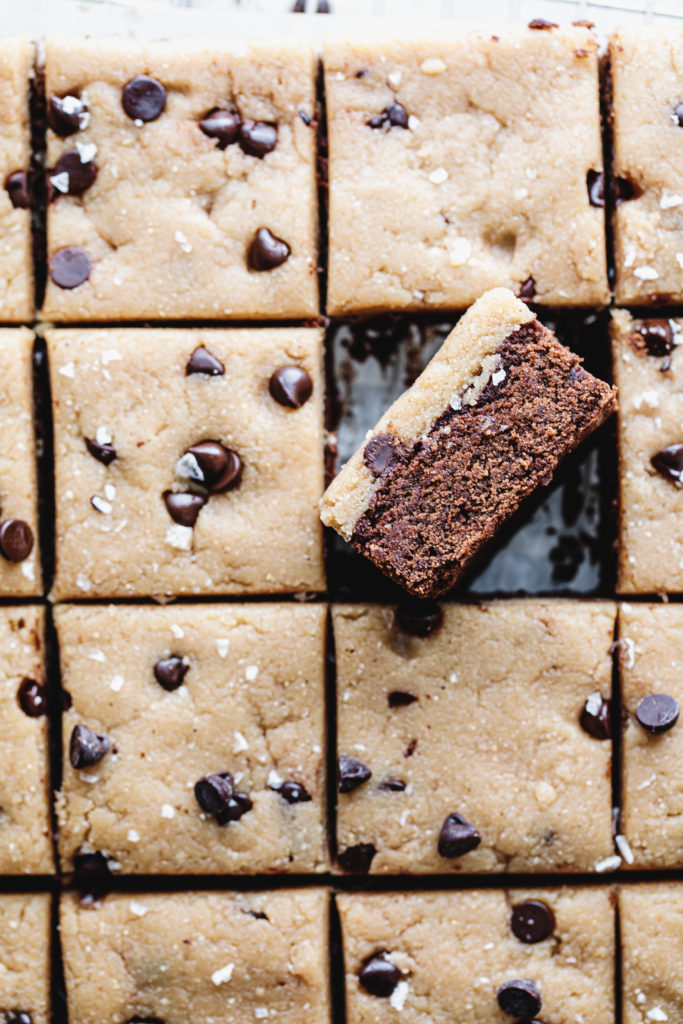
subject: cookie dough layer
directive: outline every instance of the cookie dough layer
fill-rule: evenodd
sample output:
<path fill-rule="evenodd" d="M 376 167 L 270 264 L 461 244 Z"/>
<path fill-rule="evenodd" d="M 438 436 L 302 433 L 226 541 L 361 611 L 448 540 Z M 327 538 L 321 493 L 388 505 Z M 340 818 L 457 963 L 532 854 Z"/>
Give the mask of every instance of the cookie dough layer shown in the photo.
<path fill-rule="evenodd" d="M 625 722 L 623 737 L 622 804 L 622 829 L 630 845 L 636 868 L 683 867 L 683 794 L 680 781 L 680 766 L 683 755 L 683 721 L 661 735 L 652 735 L 639 724 L 635 716 L 636 708 L 643 697 L 653 694 L 667 694 L 683 705 L 683 658 L 680 654 L 679 638 L 683 627 L 683 606 L 628 605 L 623 604 L 619 613 L 621 685 Z"/>
<path fill-rule="evenodd" d="M 502 983 L 519 977 L 533 979 L 542 995 L 542 1019 L 564 1024 L 590 1020 L 598 1024 L 614 1024 L 614 923 L 613 892 L 603 889 L 562 888 L 537 891 L 520 890 L 378 895 L 338 895 L 345 954 L 347 1019 L 350 1024 L 382 1024 L 400 1019 L 407 1024 L 417 1024 L 427 1018 L 434 1024 L 479 1024 L 483 1021 L 504 1024 L 511 1019 L 497 1006 L 496 993 Z M 531 945 L 521 943 L 510 928 L 511 908 L 528 899 L 543 901 L 554 916 L 555 927 L 549 938 Z M 390 997 L 373 996 L 362 987 L 358 976 L 366 960 L 382 950 L 402 975 Z"/>
<path fill-rule="evenodd" d="M 44 642 L 44 614 L 42 609 L 29 606 L 0 609 L 0 658 L 2 666 L 0 677 L 0 760 L 5 767 L 0 782 L 0 875 L 49 874 L 54 869 L 51 831 L 49 762 L 47 720 L 47 697 L 44 684 L 43 646 Z"/>
<path fill-rule="evenodd" d="M 96 850 L 117 863 L 111 870 L 141 874 L 297 872 L 320 871 L 328 865 L 324 829 L 324 661 L 325 605 L 265 604 L 252 605 L 226 604 L 159 608 L 120 606 L 106 608 L 66 607 L 55 610 L 64 685 L 73 704 L 63 717 L 64 763 L 62 790 L 58 800 L 59 848 L 64 870 L 71 871 L 75 854 Z M 238 820 L 222 826 L 197 803 L 193 785 L 203 777 L 225 771 L 232 773 L 236 790 L 248 794 L 254 806 Z M 77 770 L 69 763 L 69 742 L 74 727 L 80 724 L 108 737 L 110 750 L 94 765 Z M 181 686 L 169 692 L 154 677 L 158 661 L 175 657 L 186 666 Z M 291 803 L 278 791 L 284 781 L 302 784 L 310 800 Z"/>
<path fill-rule="evenodd" d="M 282 593 L 323 590 L 322 530 L 316 507 L 323 489 L 323 417 L 322 336 L 316 329 L 235 330 L 125 329 L 52 330 L 47 333 L 53 398 L 56 493 L 56 576 L 53 596 L 58 599 L 187 594 Z M 210 439 L 237 453 L 242 465 L 241 479 L 233 489 L 211 495 L 191 528 L 173 521 L 164 500 L 164 491 L 194 489 L 177 478 L 177 464 L 188 448 Z M 312 396 L 299 408 L 289 408 L 274 400 L 268 388 L 272 373 L 284 365 L 303 368 L 312 382 Z M 224 374 L 187 373 L 188 360 L 201 345 L 224 366 Z M 109 436 L 117 457 L 107 465 L 91 454 L 85 443 Z"/>
<path fill-rule="evenodd" d="M 159 43 L 124 40 L 55 37 L 47 41 L 45 68 L 47 100 L 72 96 L 84 102 L 88 125 L 66 138 L 48 131 L 47 165 L 59 172 L 58 159 L 79 146 L 98 171 L 92 184 L 78 196 L 59 193 L 48 209 L 48 258 L 64 247 L 77 247 L 89 255 L 90 277 L 76 288 L 61 288 L 49 277 L 43 315 L 57 321 L 215 318 L 287 319 L 318 313 L 315 159 L 315 67 L 309 44 L 290 41 L 248 43 L 180 41 Z M 244 151 L 236 141 L 223 147 L 200 129 L 200 123 L 214 108 L 237 108 L 241 119 L 277 125 L 276 147 L 260 157 Z M 139 76 L 152 76 L 165 89 L 165 109 L 150 122 L 129 116 L 121 104 L 125 85 Z M 255 271 L 248 266 L 247 253 L 256 232 L 264 226 L 291 248 L 288 260 L 271 270 Z"/>
<path fill-rule="evenodd" d="M 610 414 L 616 404 L 612 390 L 583 371 L 577 358 L 559 342 L 510 291 L 499 288 L 487 293 L 467 312 L 413 386 L 391 406 L 322 497 L 321 518 L 407 591 L 423 597 L 443 594 L 459 580 L 470 563 L 493 538 L 498 528 L 540 484 L 548 482 L 559 461 Z"/>
<path fill-rule="evenodd" d="M 623 991 L 623 1024 L 641 1024 L 645 1021 L 674 1022 L 683 1019 L 683 971 L 680 954 L 683 943 L 683 888 L 679 881 L 661 884 L 640 884 L 621 887 L 619 893 Z"/>
<path fill-rule="evenodd" d="M 610 602 L 510 601 L 480 606 L 442 605 L 443 623 L 430 637 L 411 636 L 402 630 L 391 607 L 338 605 L 333 610 L 338 686 L 338 753 L 358 759 L 372 771 L 371 779 L 338 797 L 338 845 L 342 865 L 355 855 L 348 850 L 368 843 L 372 873 L 528 872 L 602 870 L 602 861 L 613 854 L 611 828 L 610 741 L 594 739 L 580 727 L 579 718 L 589 695 L 596 692 L 609 699 L 615 608 Z M 481 835 L 481 845 L 460 857 L 443 857 L 438 852 L 439 834 L 446 817 L 454 813 L 463 816 Z M 405 785 L 401 791 L 386 786 L 391 781 Z"/>
<path fill-rule="evenodd" d="M 586 175 L 602 171 L 596 40 L 587 28 L 573 28 L 429 40 L 328 42 L 324 50 L 325 83 L 329 140 L 329 254 L 328 311 L 336 315 L 394 309 L 465 308 L 487 289 L 502 284 L 542 304 L 557 306 L 602 305 L 609 297 L 606 273 L 604 210 L 590 204 Z M 395 103 L 401 106 L 405 128 L 380 119 Z M 381 120 L 381 127 L 369 127 L 373 118 Z"/>
<path fill-rule="evenodd" d="M 50 992 L 51 900 L 48 894 L 0 895 L 0 1007 L 4 1021 L 27 1024 L 23 1015 L 29 1015 L 30 1024 L 49 1024 L 52 1018 Z"/>
<path fill-rule="evenodd" d="M 669 27 L 660 29 L 637 26 L 619 28 L 610 39 L 609 51 L 612 85 L 613 119 L 613 172 L 618 203 L 614 215 L 616 280 L 615 295 L 618 303 L 642 305 L 654 302 L 675 303 L 683 300 L 683 129 L 683 34 Z M 680 108 L 681 118 L 675 112 Z"/>
<path fill-rule="evenodd" d="M 329 1016 L 327 929 L 328 897 L 322 889 L 292 892 L 159 894 L 111 895 L 87 907 L 72 893 L 62 896 L 61 929 L 69 1018 L 74 1024 L 98 1024 L 102 1021 L 162 1020 L 168 1024 L 194 1024 L 197 1020 L 236 1024 L 273 1017 L 283 1024 L 299 1024 L 306 1020 L 327 1024 Z"/>
<path fill-rule="evenodd" d="M 15 207 L 7 187 L 8 178 L 18 172 L 24 174 L 29 171 L 31 153 L 30 134 L 29 89 L 34 60 L 34 47 L 30 41 L 23 39 L 2 39 L 0 43 L 0 322 L 32 321 L 34 312 L 33 264 L 30 209 L 23 202 L 28 202 L 28 195 L 19 201 L 23 204 Z M 26 188 L 25 184 L 18 187 L 23 192 Z"/>

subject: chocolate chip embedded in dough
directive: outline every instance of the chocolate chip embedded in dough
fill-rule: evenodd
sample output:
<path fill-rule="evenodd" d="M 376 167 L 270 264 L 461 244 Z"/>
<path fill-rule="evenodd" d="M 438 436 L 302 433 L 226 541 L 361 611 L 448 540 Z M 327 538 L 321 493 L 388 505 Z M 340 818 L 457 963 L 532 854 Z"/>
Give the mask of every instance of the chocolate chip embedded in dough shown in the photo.
<path fill-rule="evenodd" d="M 28 523 L 20 519 L 10 518 L 0 523 L 0 555 L 9 561 L 17 563 L 23 561 L 30 555 L 34 545 L 34 538 L 32 530 Z"/>
<path fill-rule="evenodd" d="M 481 837 L 478 831 L 459 814 L 451 813 L 446 818 L 441 828 L 438 841 L 438 853 L 445 858 L 454 858 L 462 856 L 478 847 L 481 841 Z"/>
<path fill-rule="evenodd" d="M 80 98 L 72 95 L 68 95 L 63 97 L 51 96 L 48 102 L 47 116 L 48 124 L 57 135 L 64 138 L 76 133 L 87 126 L 89 119 L 86 106 Z"/>
<path fill-rule="evenodd" d="M 194 349 L 186 365 L 186 375 L 203 374 L 201 375 L 216 376 L 223 375 L 225 371 L 224 365 L 221 361 L 202 345 Z"/>
<path fill-rule="evenodd" d="M 190 492 L 177 492 L 167 491 L 162 495 L 168 512 L 173 521 L 181 525 L 191 527 L 195 525 L 199 512 L 206 503 L 206 497 Z"/>
<path fill-rule="evenodd" d="M 430 599 L 415 599 L 406 601 L 396 609 L 396 623 L 404 632 L 420 637 L 427 637 L 434 633 L 441 625 L 443 621 L 443 612 L 441 607 L 437 602 Z"/>
<path fill-rule="evenodd" d="M 244 119 L 239 128 L 239 142 L 243 151 L 247 154 L 261 159 L 276 148 L 278 137 L 277 125 L 267 122 L 261 122 L 248 119 Z"/>
<path fill-rule="evenodd" d="M 166 690 L 170 692 L 175 690 L 181 686 L 189 667 L 187 663 L 180 657 L 176 656 L 170 656 L 170 657 L 159 659 L 154 666 L 154 675 L 157 682 Z"/>
<path fill-rule="evenodd" d="M 235 143 L 239 136 L 241 119 L 239 114 L 235 109 L 215 108 L 206 115 L 199 123 L 200 130 L 208 137 L 217 141 L 219 150 L 224 150 L 229 145 Z"/>
<path fill-rule="evenodd" d="M 558 24 L 546 20 L 541 18 L 537 18 L 531 20 L 528 24 L 528 28 L 532 30 L 551 30 L 558 27 Z"/>
<path fill-rule="evenodd" d="M 497 1000 L 501 1010 L 510 1016 L 527 1021 L 534 1017 L 541 1009 L 542 1002 L 540 993 L 534 981 L 530 979 L 517 979 L 504 982 L 498 990 Z"/>
<path fill-rule="evenodd" d="M 34 679 L 28 678 L 24 678 L 20 684 L 17 693 L 17 701 L 22 711 L 29 717 L 40 717 L 47 714 L 47 695 L 45 686 Z"/>
<path fill-rule="evenodd" d="M 205 441 L 192 446 L 186 452 L 194 457 L 202 475 L 201 483 L 212 493 L 221 493 L 234 488 L 240 483 L 243 467 L 240 457 L 232 450 L 215 441 Z"/>
<path fill-rule="evenodd" d="M 391 996 L 397 985 L 401 976 L 399 969 L 389 961 L 386 951 L 382 951 L 367 958 L 362 965 L 358 973 L 359 983 L 366 991 L 372 995 L 385 998 Z"/>
<path fill-rule="evenodd" d="M 387 779 L 381 783 L 378 787 L 380 791 L 389 792 L 404 792 L 406 789 L 406 783 L 401 780 L 395 779 Z"/>
<path fill-rule="evenodd" d="M 311 801 L 311 797 L 303 785 L 294 781 L 285 781 L 277 790 L 282 797 L 290 804 L 302 803 Z"/>
<path fill-rule="evenodd" d="M 606 740 L 611 738 L 610 701 L 603 699 L 600 693 L 596 691 L 588 696 L 579 717 L 580 725 L 584 731 L 594 738 L 600 740 Z"/>
<path fill-rule="evenodd" d="M 117 454 L 116 450 L 111 442 L 101 442 L 85 437 L 85 444 L 88 451 L 96 460 L 107 466 L 117 458 Z"/>
<path fill-rule="evenodd" d="M 32 1024 L 33 1020 L 31 1014 L 26 1011 L 17 1009 L 13 1009 L 4 1012 L 2 1016 L 3 1024 Z"/>
<path fill-rule="evenodd" d="M 74 769 L 82 769 L 98 763 L 110 749 L 110 742 L 106 735 L 98 734 L 84 725 L 79 724 L 74 727 L 71 735 L 69 749 L 70 763 Z"/>
<path fill-rule="evenodd" d="M 357 759 L 347 755 L 341 754 L 338 759 L 338 788 L 340 793 L 348 793 L 355 789 L 370 779 L 372 772 L 367 766 Z"/>
<path fill-rule="evenodd" d="M 379 433 L 370 438 L 366 444 L 363 453 L 364 462 L 367 468 L 375 477 L 379 477 L 394 470 L 402 462 L 404 450 L 401 441 L 393 435 L 386 433 Z"/>
<path fill-rule="evenodd" d="M 526 944 L 534 944 L 542 941 L 551 935 L 555 927 L 555 918 L 551 907 L 543 901 L 532 899 L 528 899 L 513 907 L 510 924 L 513 934 L 522 942 Z"/>
<path fill-rule="evenodd" d="M 299 409 L 307 402 L 313 392 L 313 384 L 310 376 L 306 370 L 298 366 L 291 365 L 281 367 L 274 371 L 269 380 L 269 391 L 273 399 L 281 405 L 293 409 Z"/>
<path fill-rule="evenodd" d="M 67 185 L 65 190 L 68 195 L 81 195 L 93 184 L 97 175 L 97 167 L 93 159 L 83 160 L 79 150 L 73 149 L 65 152 L 59 157 L 51 174 L 52 178 L 61 175 L 66 176 Z"/>
<path fill-rule="evenodd" d="M 394 709 L 408 706 L 418 700 L 416 696 L 406 691 L 391 691 L 388 695 L 388 706 L 392 709 Z"/>
<path fill-rule="evenodd" d="M 403 105 L 397 102 L 394 102 L 385 107 L 379 114 L 373 115 L 367 123 L 370 128 L 375 129 L 380 129 L 386 127 L 399 127 L 407 130 L 409 117 L 407 111 Z"/>
<path fill-rule="evenodd" d="M 92 268 L 89 256 L 83 249 L 73 246 L 67 246 L 56 251 L 52 256 L 49 263 L 49 270 L 52 281 L 60 288 L 69 290 L 79 286 L 88 280 Z"/>
<path fill-rule="evenodd" d="M 536 295 L 536 284 L 533 276 L 529 276 L 525 281 L 521 283 L 518 294 L 518 297 L 525 302 L 532 301 Z"/>
<path fill-rule="evenodd" d="M 657 735 L 668 731 L 676 725 L 679 717 L 679 704 L 673 697 L 663 694 L 646 695 L 639 703 L 635 712 L 637 721 L 644 729 L 652 734 Z"/>
<path fill-rule="evenodd" d="M 683 126 L 683 103 L 678 103 L 674 108 L 672 112 L 672 121 L 679 126 Z"/>
<path fill-rule="evenodd" d="M 253 270 L 261 272 L 274 269 L 286 262 L 292 252 L 287 242 L 277 237 L 266 227 L 261 227 L 257 231 L 248 248 L 247 257 L 248 266 Z"/>
<path fill-rule="evenodd" d="M 347 848 L 338 854 L 338 862 L 341 868 L 348 873 L 361 875 L 368 874 L 373 859 L 377 852 L 375 846 L 369 843 L 360 843 Z"/>
<path fill-rule="evenodd" d="M 674 444 L 662 449 L 650 457 L 650 462 L 653 468 L 662 476 L 680 486 L 683 481 L 683 444 Z"/>
<path fill-rule="evenodd" d="M 211 815 L 216 815 L 224 811 L 234 792 L 234 784 L 232 774 L 227 771 L 208 775 L 199 779 L 194 786 L 194 793 L 198 804 L 205 812 Z"/>
<path fill-rule="evenodd" d="M 142 75 L 134 78 L 125 85 L 122 94 L 122 107 L 130 119 L 145 122 L 153 121 L 164 111 L 166 104 L 166 91 L 163 85 L 155 78 L 146 75 Z"/>
<path fill-rule="evenodd" d="M 601 171 L 597 171 L 590 169 L 587 173 L 587 188 L 590 205 L 600 208 L 604 208 L 605 204 L 604 187 L 604 173 Z"/>
<path fill-rule="evenodd" d="M 641 337 L 644 346 L 648 354 L 656 357 L 669 355 L 673 350 L 675 346 L 673 329 L 669 320 L 649 318 L 642 321 L 636 333 Z"/>
<path fill-rule="evenodd" d="M 23 209 L 28 208 L 30 204 L 29 182 L 28 173 L 22 169 L 9 174 L 5 181 L 5 188 L 8 194 L 13 207 Z"/>

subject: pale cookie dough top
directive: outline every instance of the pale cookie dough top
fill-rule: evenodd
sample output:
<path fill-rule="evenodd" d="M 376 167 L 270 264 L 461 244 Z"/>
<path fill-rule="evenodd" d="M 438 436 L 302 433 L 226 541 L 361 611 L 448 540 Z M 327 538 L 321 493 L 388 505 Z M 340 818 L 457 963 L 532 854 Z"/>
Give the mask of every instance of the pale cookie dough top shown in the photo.
<path fill-rule="evenodd" d="M 669 25 L 665 30 L 638 26 L 619 28 L 611 37 L 609 50 L 611 70 L 613 113 L 613 164 L 618 202 L 614 216 L 615 236 L 616 298 L 618 303 L 644 304 L 653 301 L 675 302 L 683 300 L 683 224 L 680 217 L 683 200 L 683 33 Z"/>
<path fill-rule="evenodd" d="M 2 39 L 0 43 L 0 322 L 19 322 L 33 320 L 34 306 L 32 241 L 27 186 L 25 176 L 29 169 L 30 157 L 29 89 L 35 50 L 31 41 L 20 39 Z"/>
<path fill-rule="evenodd" d="M 620 661 L 625 724 L 623 737 L 622 828 L 633 854 L 635 868 L 683 867 L 683 795 L 680 782 L 680 767 L 683 756 L 683 720 L 664 731 L 655 735 L 640 723 L 636 714 L 643 699 L 663 694 L 683 706 L 683 658 L 680 653 L 680 636 L 683 625 L 683 606 L 627 605 L 623 604 L 619 612 Z M 638 711 L 641 718 L 648 712 L 646 703 Z"/>
<path fill-rule="evenodd" d="M 168 1024 L 194 1024 L 198 1021 L 244 1024 L 258 1019 L 275 1019 L 283 1024 L 326 1023 L 329 1018 L 327 939 L 328 895 L 321 889 L 267 893 L 220 893 L 111 895 L 87 908 L 74 895 L 64 895 L 61 906 L 61 929 L 69 1018 L 79 1024 L 99 1024 L 103 1019 L 123 1023 L 133 1018 L 153 1018 Z"/>
<path fill-rule="evenodd" d="M 65 871 L 78 867 L 80 855 L 96 852 L 107 857 L 109 870 L 145 874 L 319 871 L 328 865 L 324 831 L 324 655 L 325 605 L 265 604 L 151 608 L 75 606 L 56 610 L 63 682 L 73 704 L 63 717 L 64 762 L 63 783 L 58 802 L 60 853 Z M 253 806 L 238 819 L 221 824 L 199 804 L 193 787 L 201 778 L 227 771 L 231 774 L 236 792 L 246 794 Z M 108 738 L 108 751 L 99 751 L 99 759 L 75 769 L 69 755 L 73 731 L 80 725 Z M 292 782 L 300 787 L 293 799 L 287 799 Z"/>
<path fill-rule="evenodd" d="M 47 721 L 47 696 L 44 683 L 43 646 L 44 613 L 42 609 L 29 606 L 0 609 L 0 723 L 0 761 L 6 768 L 0 779 L 0 874 L 12 875 L 31 874 L 48 874 L 54 869 L 51 833 Z"/>
<path fill-rule="evenodd" d="M 596 40 L 588 29 L 576 28 L 397 42 L 328 42 L 324 55 L 329 148 L 329 309 L 333 314 L 384 309 L 465 308 L 488 288 L 502 284 L 542 304 L 564 306 L 605 304 L 609 295 L 606 275 L 604 210 L 590 204 L 586 176 L 602 173 Z"/>
<path fill-rule="evenodd" d="M 610 741 L 587 734 L 578 722 L 590 694 L 610 698 L 612 644 L 615 609 L 609 602 L 513 601 L 481 606 L 442 605 L 443 619 L 428 636 L 410 635 L 391 606 L 336 606 L 333 613 L 338 679 L 338 753 L 359 760 L 373 775 L 338 796 L 338 841 L 340 864 L 346 870 L 396 873 L 605 870 L 602 861 L 613 856 L 611 825 Z M 480 844 L 468 853 L 440 855 L 445 820 L 455 813 L 480 834 Z"/>
<path fill-rule="evenodd" d="M 55 330 L 47 332 L 54 411 L 57 569 L 53 595 L 57 598 L 169 594 L 234 594 L 323 590 L 322 531 L 316 508 L 323 489 L 323 423 L 322 332 L 305 328 L 232 330 L 128 329 Z M 179 463 L 190 448 L 207 441 L 220 443 L 230 479 L 214 493 L 185 475 L 197 472 L 194 456 Z M 190 526 L 184 510 L 170 512 L 164 495 L 169 491 L 207 498 Z M 283 394 L 271 387 L 271 377 L 288 366 L 307 389 L 289 392 L 298 406 L 282 404 Z M 198 361 L 198 348 L 215 369 L 211 372 L 187 372 Z M 87 441 L 114 450 L 116 458 L 89 450 Z"/>
<path fill-rule="evenodd" d="M 623 1024 L 655 1024 L 668 1021 L 672 1024 L 683 1019 L 683 969 L 680 951 L 683 946 L 683 892 L 679 883 L 648 884 L 621 886 L 619 899 L 622 958 L 623 996 Z"/>
<path fill-rule="evenodd" d="M 0 1009 L 4 1020 L 10 1021 L 12 1011 L 30 1015 L 31 1024 L 48 1024 L 52 1019 L 50 988 L 50 964 L 51 897 L 47 894 L 4 895 L 0 897 Z M 12 1024 L 25 1024 L 20 1019 Z"/>
<path fill-rule="evenodd" d="M 683 590 L 683 530 L 681 526 L 683 499 L 679 469 L 683 472 L 683 454 L 679 466 L 675 450 L 661 462 L 656 454 L 683 443 L 683 349 L 676 344 L 683 326 L 680 320 L 633 320 L 625 310 L 613 312 L 612 333 L 614 377 L 619 389 L 619 462 L 620 514 L 619 591 L 626 593 L 676 592 Z M 660 470 L 651 463 L 654 456 Z"/>
<path fill-rule="evenodd" d="M 400 1019 L 403 1024 L 419 1024 L 427 1018 L 433 1024 L 509 1024 L 512 1018 L 499 1009 L 496 997 L 499 987 L 509 980 L 526 978 L 534 981 L 542 999 L 541 1018 L 559 1024 L 575 1024 L 580 1021 L 614 1024 L 614 922 L 613 895 L 609 889 L 558 889 L 375 895 L 338 895 L 345 954 L 347 1015 L 348 1024 L 383 1024 Z M 531 900 L 542 902 L 540 910 L 552 930 L 546 938 L 531 943 L 520 941 L 511 928 L 512 910 Z M 372 986 L 372 958 L 382 951 L 395 968 L 393 992 L 386 996 L 371 994 L 362 982 L 367 978 Z"/>
<path fill-rule="evenodd" d="M 303 42 L 164 42 L 54 38 L 47 42 L 45 68 L 49 123 L 47 158 L 55 198 L 48 208 L 48 255 L 51 265 L 43 314 L 52 320 L 133 320 L 143 318 L 294 318 L 318 313 L 316 222 L 314 65 L 311 47 Z M 269 269 L 250 269 L 246 256 L 257 231 L 263 227 L 291 250 L 287 260 Z M 228 141 L 229 132 L 207 135 L 199 126 L 218 107 L 242 123 L 242 141 Z M 72 131 L 54 111 L 53 98 L 77 111 Z M 71 260 L 57 252 L 74 247 L 82 252 Z M 272 125 L 278 130 L 274 149 Z"/>

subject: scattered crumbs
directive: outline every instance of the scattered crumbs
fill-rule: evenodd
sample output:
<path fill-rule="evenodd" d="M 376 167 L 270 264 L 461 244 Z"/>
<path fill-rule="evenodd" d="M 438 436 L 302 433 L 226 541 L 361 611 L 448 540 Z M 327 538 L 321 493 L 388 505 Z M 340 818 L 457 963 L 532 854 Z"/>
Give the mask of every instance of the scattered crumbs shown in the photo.
<path fill-rule="evenodd" d="M 624 861 L 629 865 L 633 864 L 634 860 L 634 856 L 629 843 L 625 835 L 621 834 L 617 834 L 614 841 L 618 852 Z"/>
<path fill-rule="evenodd" d="M 636 253 L 635 246 L 631 243 L 626 245 L 626 250 L 624 258 L 624 267 L 631 267 L 635 261 Z"/>
<path fill-rule="evenodd" d="M 175 814 L 175 809 L 169 804 L 163 804 L 161 808 L 161 816 L 166 819 L 170 819 L 174 818 Z"/>
<path fill-rule="evenodd" d="M 75 378 L 75 365 L 73 361 L 70 361 L 59 368 L 59 373 L 64 376 L 70 378 Z"/>
<path fill-rule="evenodd" d="M 173 636 L 179 639 L 183 638 L 185 634 L 183 628 L 176 624 L 171 624 L 171 631 Z"/>
<path fill-rule="evenodd" d="M 132 914 L 139 917 L 143 917 L 147 913 L 149 908 L 142 903 L 135 900 L 131 900 L 129 904 L 129 908 Z"/>
<path fill-rule="evenodd" d="M 389 73 L 387 77 L 391 85 L 396 88 L 400 86 L 402 78 L 402 72 L 398 70 Z"/>
<path fill-rule="evenodd" d="M 110 348 L 112 349 L 107 349 L 102 352 L 101 357 L 102 364 L 106 366 L 113 361 L 122 359 L 121 353 L 115 348 Z"/>
<path fill-rule="evenodd" d="M 493 372 L 491 378 L 491 383 L 495 386 L 501 383 L 506 377 L 506 371 L 502 368 Z"/>
<path fill-rule="evenodd" d="M 234 733 L 233 753 L 237 753 L 248 749 L 249 746 L 244 735 L 240 731 L 236 730 Z"/>
<path fill-rule="evenodd" d="M 683 198 L 680 194 L 664 190 L 664 191 L 660 200 L 660 207 L 663 209 L 674 207 L 683 203 Z"/>
<path fill-rule="evenodd" d="M 88 577 L 81 572 L 78 572 L 76 580 L 76 584 L 80 590 L 86 592 L 90 591 L 92 587 L 92 583 Z"/>
<path fill-rule="evenodd" d="M 658 272 L 652 267 L 645 265 L 641 266 L 635 267 L 633 271 L 634 276 L 635 276 L 641 280 L 656 280 L 659 276 Z"/>
<path fill-rule="evenodd" d="M 91 784 L 95 783 L 99 781 L 99 775 L 93 775 L 87 774 L 81 771 L 79 774 L 79 778 L 80 778 L 87 783 Z"/>
<path fill-rule="evenodd" d="M 427 58 L 421 64 L 420 69 L 422 73 L 431 76 L 436 76 L 441 74 L 447 70 L 447 65 L 439 58 Z"/>
<path fill-rule="evenodd" d="M 173 548 L 180 550 L 188 550 L 191 548 L 193 533 L 192 527 L 174 524 L 167 528 L 165 539 L 166 543 Z"/>
<path fill-rule="evenodd" d="M 96 650 L 91 652 L 88 656 L 89 659 L 94 661 L 103 663 L 106 659 L 104 653 L 100 650 Z"/>
<path fill-rule="evenodd" d="M 463 265 L 469 261 L 472 253 L 471 245 L 468 239 L 464 237 L 456 237 L 450 242 L 448 254 L 449 262 L 454 267 Z"/>
<path fill-rule="evenodd" d="M 179 243 L 181 250 L 186 253 L 190 253 L 192 250 L 192 245 L 188 239 L 182 231 L 176 229 L 174 236 L 175 240 Z"/>
<path fill-rule="evenodd" d="M 219 657 L 224 658 L 227 656 L 229 650 L 230 642 L 228 638 L 217 638 L 215 642 L 217 650 Z"/>
<path fill-rule="evenodd" d="M 448 172 L 445 168 L 441 166 L 432 171 L 428 176 L 430 182 L 438 185 L 443 183 L 449 178 Z"/>
<path fill-rule="evenodd" d="M 139 833 L 135 829 L 130 829 L 127 834 L 127 838 L 129 842 L 137 843 L 140 839 Z"/>
<path fill-rule="evenodd" d="M 248 665 L 245 670 L 245 677 L 247 681 L 251 682 L 255 681 L 258 675 L 258 667 L 255 665 Z"/>
<path fill-rule="evenodd" d="M 397 1010 L 399 1012 L 403 1010 L 409 991 L 409 986 L 407 981 L 401 980 L 397 984 L 390 997 L 390 1003 L 393 1009 Z"/>
<path fill-rule="evenodd" d="M 594 867 L 595 873 L 605 873 L 614 871 L 621 865 L 621 857 L 618 855 L 612 855 L 600 860 L 595 863 Z"/>
<path fill-rule="evenodd" d="M 215 971 L 211 976 L 211 980 L 215 986 L 219 986 L 224 983 L 230 981 L 234 968 L 234 963 L 230 963 L 225 966 Z"/>
<path fill-rule="evenodd" d="M 280 788 L 283 782 L 283 780 L 279 773 L 275 769 L 271 769 L 268 775 L 267 780 L 267 784 L 270 789 L 276 790 Z"/>

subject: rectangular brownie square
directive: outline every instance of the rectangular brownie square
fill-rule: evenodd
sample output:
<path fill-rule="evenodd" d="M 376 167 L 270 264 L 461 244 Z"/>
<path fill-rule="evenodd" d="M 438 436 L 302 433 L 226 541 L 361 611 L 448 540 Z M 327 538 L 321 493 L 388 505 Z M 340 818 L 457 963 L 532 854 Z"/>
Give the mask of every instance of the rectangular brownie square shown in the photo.
<path fill-rule="evenodd" d="M 501 525 L 539 485 L 548 483 L 559 462 L 616 408 L 615 391 L 583 370 L 580 359 L 563 346 L 523 303 L 506 289 L 494 289 L 480 298 L 462 318 L 414 384 L 394 402 L 328 488 L 321 502 L 321 518 L 388 576 L 416 597 L 436 597 L 453 587 L 492 540 Z"/>
<path fill-rule="evenodd" d="M 352 873 L 416 874 L 603 871 L 617 867 L 612 844 L 610 702 L 615 606 L 608 602 L 513 600 L 478 606 L 422 604 L 398 606 L 338 605 L 332 611 L 337 665 L 338 785 L 337 837 L 340 867 Z"/>
<path fill-rule="evenodd" d="M 679 951 L 683 945 L 683 888 L 678 881 L 656 884 L 639 883 L 620 887 L 619 896 L 622 966 L 623 1024 L 640 1024 L 644 1022 L 676 1022 L 683 1019 L 683 967 Z"/>
<path fill-rule="evenodd" d="M 311 46 L 307 42 L 173 41 L 154 43 L 144 41 L 53 37 L 46 44 L 45 73 L 48 113 L 48 277 L 43 316 L 56 321 L 167 319 L 286 319 L 314 315 L 318 312 L 317 213 L 315 170 L 315 66 Z"/>
<path fill-rule="evenodd" d="M 55 611 L 64 687 L 71 702 L 63 717 L 64 769 L 58 805 L 60 855 L 64 871 L 96 869 L 127 874 L 219 874 L 322 871 L 327 865 L 325 824 L 324 717 L 325 605 L 262 603 L 165 607 L 115 606 L 62 606 Z"/>
<path fill-rule="evenodd" d="M 56 575 L 53 594 L 56 599 L 193 594 L 249 594 L 318 591 L 325 589 L 321 527 L 317 507 L 324 483 L 322 335 L 316 328 L 216 329 L 53 329 L 47 332 L 52 387 L 56 489 Z"/>
<path fill-rule="evenodd" d="M 3 1018 L 8 1024 L 49 1024 L 52 1018 L 50 983 L 51 963 L 51 897 L 46 893 L 40 894 L 0 894 L 0 1002 Z"/>
<path fill-rule="evenodd" d="M 29 177 L 31 154 L 31 140 L 29 98 L 30 83 L 33 75 L 34 46 L 28 39 L 0 39 L 0 127 L 0 202 L 0 323 L 31 322 L 34 314 L 33 252 L 32 246 Z"/>
<path fill-rule="evenodd" d="M 587 27 L 556 28 L 424 39 L 329 41 L 323 50 L 329 145 L 329 254 L 328 311 L 334 315 L 385 310 L 464 309 L 491 286 L 507 286 L 525 299 L 552 306 L 605 305 L 609 297 L 606 269 L 597 44 Z"/>
<path fill-rule="evenodd" d="M 615 895 L 609 888 L 584 888 L 376 894 L 340 894 L 337 898 L 342 924 L 348 1024 L 390 1024 L 400 1015 L 408 1020 L 428 1019 L 433 1024 L 479 1024 L 483 1021 L 499 1024 L 522 1017 L 548 1019 L 558 1024 L 575 1024 L 579 1021 L 614 1024 Z"/>

